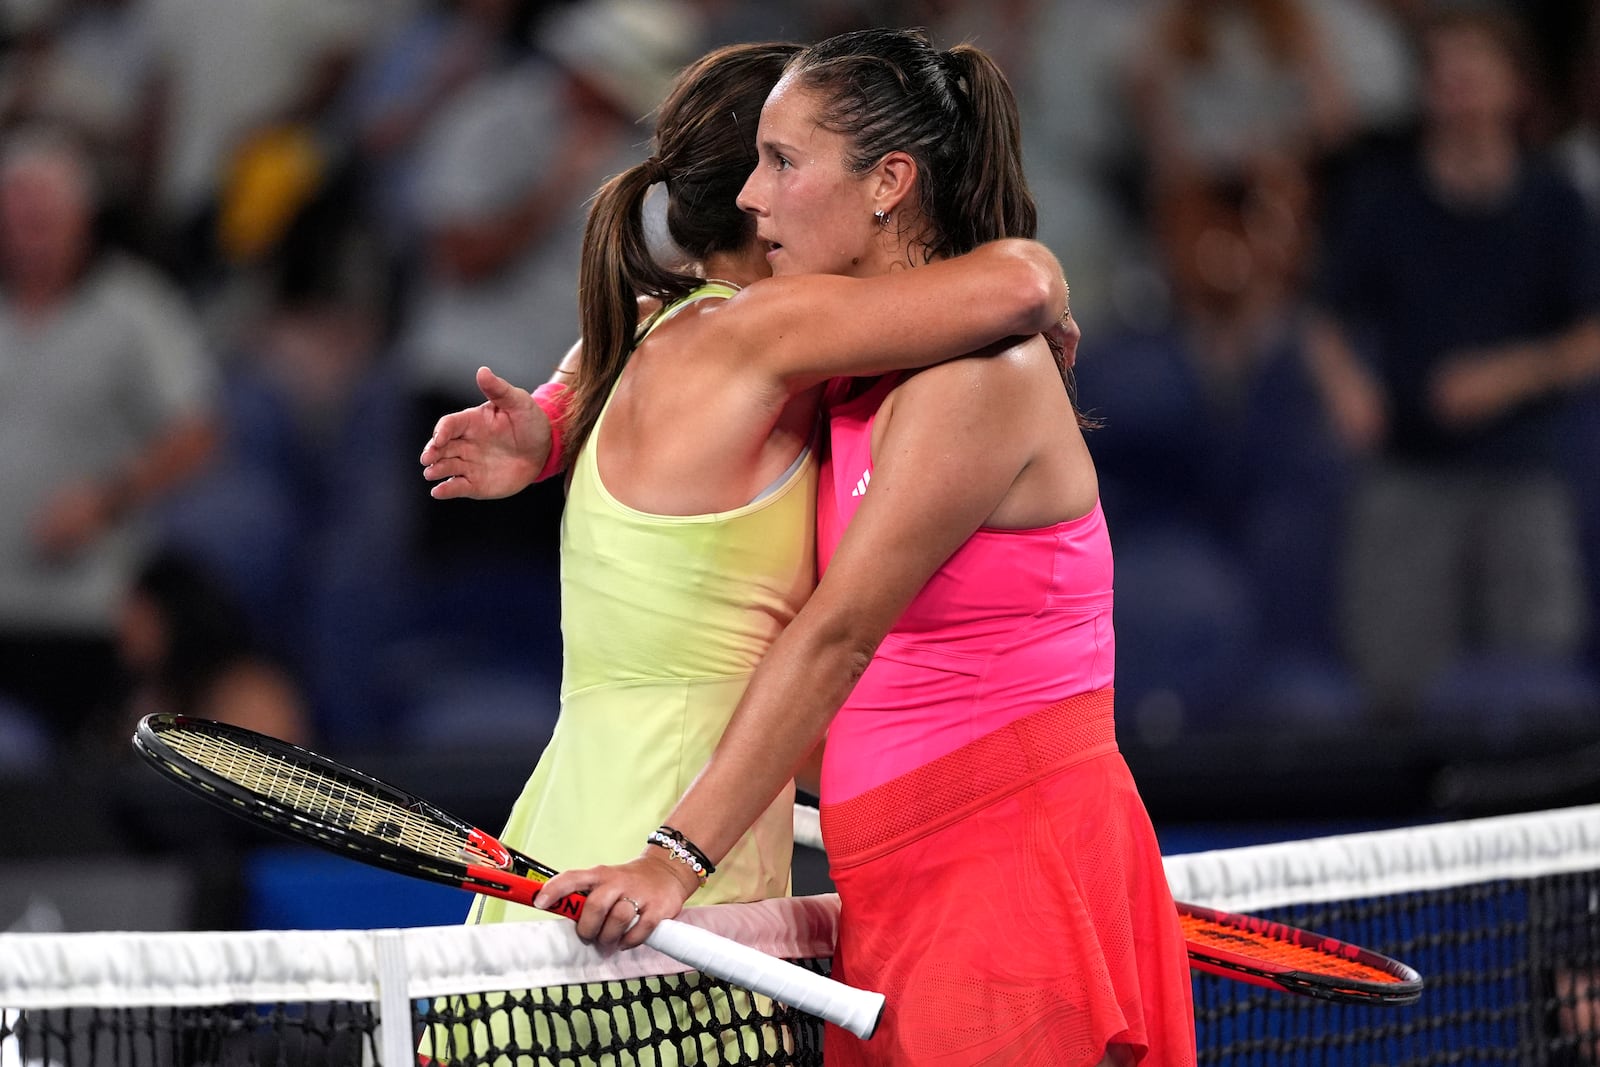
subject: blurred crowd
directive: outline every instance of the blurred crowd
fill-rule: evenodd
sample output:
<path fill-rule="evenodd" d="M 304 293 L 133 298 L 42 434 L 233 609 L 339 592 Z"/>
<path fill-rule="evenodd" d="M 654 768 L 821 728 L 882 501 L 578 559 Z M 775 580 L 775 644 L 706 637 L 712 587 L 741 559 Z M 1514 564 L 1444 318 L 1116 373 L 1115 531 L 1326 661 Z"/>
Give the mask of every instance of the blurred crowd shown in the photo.
<path fill-rule="evenodd" d="M 577 334 L 576 268 L 586 201 L 601 181 L 643 155 L 650 113 L 675 70 L 709 47 L 740 39 L 812 40 L 866 24 L 924 25 L 942 47 L 969 39 L 997 57 L 1017 89 L 1042 236 L 1066 265 L 1084 337 L 1076 376 L 1117 552 L 1118 701 L 1123 728 L 1153 745 L 1223 729 L 1472 731 L 1507 742 L 1600 727 L 1600 176 L 1600 5 L 1562 0 L 1494 5 L 1424 0 L 0 0 L 0 686 L 0 770 L 41 766 L 64 751 L 119 751 L 136 716 L 160 709 L 239 721 L 300 742 L 339 747 L 538 744 L 552 727 L 561 659 L 555 562 L 562 489 L 545 483 L 504 502 L 431 501 L 415 457 L 438 416 L 474 402 L 478 365 L 529 387 L 545 378 Z"/>

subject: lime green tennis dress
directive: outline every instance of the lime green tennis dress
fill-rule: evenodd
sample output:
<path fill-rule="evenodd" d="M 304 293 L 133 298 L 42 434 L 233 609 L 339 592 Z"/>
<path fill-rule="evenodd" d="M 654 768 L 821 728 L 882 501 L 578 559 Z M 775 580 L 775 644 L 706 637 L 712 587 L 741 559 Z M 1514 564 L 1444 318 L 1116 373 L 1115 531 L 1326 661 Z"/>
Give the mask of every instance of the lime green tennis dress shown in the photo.
<path fill-rule="evenodd" d="M 737 511 L 683 517 L 650 515 L 628 507 L 611 496 L 599 479 L 596 452 L 604 411 L 575 462 L 562 525 L 561 579 L 564 661 L 560 714 L 553 736 L 512 811 L 503 836 L 506 843 L 558 869 L 632 860 L 707 762 L 758 662 L 814 588 L 817 462 L 809 449 L 769 492 Z M 755 900 L 789 893 L 793 789 L 785 790 L 722 862 L 689 904 Z M 471 921 L 496 922 L 543 917 L 543 913 L 496 898 L 479 897 Z M 658 316 L 657 325 L 693 300 L 731 297 L 732 288 L 708 283 Z M 695 433 L 695 413 L 685 411 L 682 431 Z"/>

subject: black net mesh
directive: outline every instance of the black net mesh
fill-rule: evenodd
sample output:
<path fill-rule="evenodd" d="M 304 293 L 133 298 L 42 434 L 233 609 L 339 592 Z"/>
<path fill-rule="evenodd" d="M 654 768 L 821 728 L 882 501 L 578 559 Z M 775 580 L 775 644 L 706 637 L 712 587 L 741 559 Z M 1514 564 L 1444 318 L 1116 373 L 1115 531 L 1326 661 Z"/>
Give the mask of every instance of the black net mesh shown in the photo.
<path fill-rule="evenodd" d="M 1199 974 L 1195 979 L 1196 1021 L 1201 1063 L 1250 1065 L 1418 1065 L 1431 1064 L 1600 1065 L 1600 877 L 1593 871 L 1520 880 L 1497 881 L 1367 899 L 1282 907 L 1262 914 L 1385 953 L 1418 969 L 1427 983 L 1419 1002 L 1405 1007 L 1334 1004 Z"/>
<path fill-rule="evenodd" d="M 821 1022 L 806 1014 L 697 973 L 612 982 L 583 984 L 482 996 L 439 998 L 422 1005 L 421 1061 L 443 1064 L 505 1063 L 525 1067 L 576 1067 L 589 1064 L 646 1065 L 821 1065 Z M 825 961 L 801 961 L 826 974 Z"/>
<path fill-rule="evenodd" d="M 204 1067 L 208 1065 L 300 1065 L 326 1067 L 381 1063 L 376 1043 L 377 1011 L 371 1003 L 329 1003 L 116 1008 L 98 1007 L 0 1012 L 0 1063 L 8 1067 L 43 1067 L 47 1065 L 94 1067 Z"/>
<path fill-rule="evenodd" d="M 411 1024 L 417 1064 L 518 1067 L 667 1067 L 671 1065 L 807 1067 L 822 1063 L 820 1019 L 692 971 L 685 974 L 413 1000 Z M 298 1004 L 235 1004 L 211 1007 L 75 1008 L 0 1012 L 0 1063 L 7 1067 L 172 1067 L 279 1065 L 305 1067 L 383 1063 L 376 1004 L 354 1001 Z M 796 961 L 819 973 L 828 973 L 826 960 Z"/>

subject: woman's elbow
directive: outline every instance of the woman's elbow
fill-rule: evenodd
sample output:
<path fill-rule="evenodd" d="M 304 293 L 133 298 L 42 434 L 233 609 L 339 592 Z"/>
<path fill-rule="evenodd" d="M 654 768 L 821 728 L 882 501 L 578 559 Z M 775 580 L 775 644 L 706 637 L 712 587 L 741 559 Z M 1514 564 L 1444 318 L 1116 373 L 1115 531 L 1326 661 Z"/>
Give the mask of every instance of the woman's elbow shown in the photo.
<path fill-rule="evenodd" d="M 824 636 L 811 648 L 805 658 L 810 663 L 825 686 L 836 686 L 845 696 L 856 685 L 871 663 L 882 637 L 856 633 L 845 627 Z"/>
<path fill-rule="evenodd" d="M 862 638 L 853 642 L 847 647 L 845 655 L 845 673 L 849 686 L 853 687 L 865 673 L 874 658 L 878 641 Z"/>
<path fill-rule="evenodd" d="M 1067 306 L 1067 285 L 1059 261 L 1044 245 L 1032 240 L 1018 240 L 1013 243 L 1015 251 L 1013 257 L 1015 267 L 1008 282 L 1008 293 L 1017 308 L 1016 335 L 1026 335 L 1043 332 L 1055 324 Z"/>

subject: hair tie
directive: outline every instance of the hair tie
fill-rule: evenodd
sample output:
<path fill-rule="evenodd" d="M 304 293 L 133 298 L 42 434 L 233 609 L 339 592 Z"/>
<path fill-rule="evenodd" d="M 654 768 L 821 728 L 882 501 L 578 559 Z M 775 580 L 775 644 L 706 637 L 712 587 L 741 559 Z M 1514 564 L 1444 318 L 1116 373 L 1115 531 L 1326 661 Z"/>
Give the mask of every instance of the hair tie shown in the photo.
<path fill-rule="evenodd" d="M 938 62 L 948 84 L 954 90 L 960 95 L 964 96 L 971 95 L 964 63 L 959 60 L 955 51 L 951 49 L 937 53 Z"/>
<path fill-rule="evenodd" d="M 651 185 L 668 181 L 667 167 L 663 159 L 657 155 L 652 155 L 642 162 L 641 169 Z"/>

